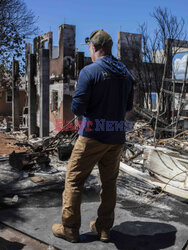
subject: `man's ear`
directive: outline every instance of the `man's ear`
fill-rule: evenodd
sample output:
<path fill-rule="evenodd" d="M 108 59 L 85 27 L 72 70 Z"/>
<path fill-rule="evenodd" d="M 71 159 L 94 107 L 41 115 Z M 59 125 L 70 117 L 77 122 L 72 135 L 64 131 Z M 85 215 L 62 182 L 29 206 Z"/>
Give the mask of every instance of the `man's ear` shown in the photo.
<path fill-rule="evenodd" d="M 92 49 L 95 54 L 96 50 L 96 49 L 94 45 L 92 43 L 91 47 L 92 45 Z"/>

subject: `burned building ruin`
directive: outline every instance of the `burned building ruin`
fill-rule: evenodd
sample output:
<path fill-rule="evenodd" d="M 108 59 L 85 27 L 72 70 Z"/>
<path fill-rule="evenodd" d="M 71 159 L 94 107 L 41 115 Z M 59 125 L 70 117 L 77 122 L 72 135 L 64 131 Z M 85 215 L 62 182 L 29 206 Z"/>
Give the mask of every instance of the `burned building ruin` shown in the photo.
<path fill-rule="evenodd" d="M 38 134 L 42 137 L 49 136 L 49 132 L 56 131 L 62 127 L 64 122 L 72 120 L 75 116 L 71 111 L 71 105 L 72 99 L 75 89 L 76 83 L 80 70 L 86 65 L 91 63 L 91 58 L 85 57 L 84 52 L 79 52 L 76 48 L 76 40 L 75 42 L 76 28 L 74 25 L 63 24 L 59 28 L 59 46 L 53 46 L 53 33 L 49 32 L 39 36 L 34 39 L 33 44 L 27 44 L 26 49 L 26 76 L 28 100 L 28 129 L 29 135 Z M 143 113 L 145 118 L 149 117 L 156 114 L 158 98 L 164 72 L 164 62 L 143 62 L 142 57 L 142 35 L 123 32 L 118 32 L 118 60 L 124 62 L 135 78 L 138 86 L 135 90 L 135 111 L 139 113 Z M 172 79 L 172 56 L 173 48 L 178 46 L 187 49 L 188 45 L 188 41 L 172 41 L 167 38 L 165 50 L 167 63 L 168 66 L 165 73 L 165 78 Z M 176 83 L 175 93 L 181 93 L 181 83 Z M 172 112 L 171 108 L 165 111 L 169 118 Z M 183 116 L 187 118 L 187 106 L 185 106 Z M 168 91 L 172 91 L 172 83 L 167 86 Z M 184 92 L 187 92 L 187 82 Z M 172 98 L 167 101 L 171 104 Z M 155 112 L 152 115 L 149 111 Z M 153 95 L 155 100 L 153 101 Z"/>

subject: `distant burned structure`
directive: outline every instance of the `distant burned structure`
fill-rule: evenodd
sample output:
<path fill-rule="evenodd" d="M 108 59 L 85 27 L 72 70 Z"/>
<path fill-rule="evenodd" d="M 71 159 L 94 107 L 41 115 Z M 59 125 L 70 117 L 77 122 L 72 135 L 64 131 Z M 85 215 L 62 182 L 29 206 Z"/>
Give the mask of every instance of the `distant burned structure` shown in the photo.
<path fill-rule="evenodd" d="M 177 116 L 181 115 L 181 120 L 184 120 L 184 127 L 187 128 L 188 106 L 188 82 L 185 75 L 183 79 L 175 79 L 175 75 L 173 71 L 173 58 L 175 54 L 188 52 L 188 41 L 184 41 L 171 39 L 165 39 L 165 48 L 161 51 L 152 51 L 149 59 L 145 61 L 143 59 L 144 57 L 142 49 L 142 36 L 139 34 L 120 32 L 118 34 L 118 58 L 125 63 L 128 68 L 134 76 L 137 84 L 137 89 L 136 93 L 137 97 L 135 100 L 135 106 L 134 110 L 148 120 L 155 119 L 158 108 L 160 112 L 159 119 L 163 126 L 169 125 L 175 121 Z M 163 85 L 162 93 L 160 96 L 161 89 Z"/>
<path fill-rule="evenodd" d="M 71 106 L 72 98 L 75 88 L 75 80 L 77 79 L 79 72 L 90 59 L 84 57 L 84 52 L 77 52 L 75 48 L 75 26 L 73 25 L 64 24 L 59 27 L 59 46 L 53 46 L 53 35 L 51 31 L 34 39 L 33 50 L 31 44 L 27 44 L 26 53 L 26 76 L 28 87 L 29 129 L 29 134 L 35 134 L 38 126 L 40 129 L 40 137 L 48 136 L 50 131 L 54 130 L 58 125 L 62 125 L 63 121 L 69 121 L 73 119 L 74 115 L 71 111 Z"/>

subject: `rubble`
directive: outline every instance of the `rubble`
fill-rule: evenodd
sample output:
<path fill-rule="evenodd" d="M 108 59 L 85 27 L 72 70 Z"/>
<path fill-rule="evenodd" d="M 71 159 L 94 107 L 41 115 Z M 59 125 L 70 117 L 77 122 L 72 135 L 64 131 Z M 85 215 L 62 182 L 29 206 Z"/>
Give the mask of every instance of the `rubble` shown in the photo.
<path fill-rule="evenodd" d="M 120 186 L 122 185 L 133 193 L 139 195 L 143 198 L 146 193 L 153 197 L 154 190 L 160 190 L 188 199 L 187 175 L 188 171 L 187 139 L 188 135 L 188 131 L 182 132 L 174 137 L 160 140 L 156 143 L 153 137 L 153 129 L 149 122 L 143 120 L 139 120 L 134 124 L 133 131 L 127 131 L 125 149 L 121 157 L 120 169 L 128 175 L 127 179 L 135 177 L 135 181 L 130 185 L 117 182 Z M 15 153 L 14 150 L 10 155 L 6 154 L 1 156 L 0 160 L 3 164 L 1 167 L 1 173 L 0 178 L 4 178 L 2 189 L 6 189 L 7 194 L 12 192 L 21 193 L 25 193 L 34 192 L 56 188 L 61 186 L 64 181 L 67 164 L 69 158 L 75 141 L 77 137 L 77 132 L 72 132 L 64 130 L 68 124 L 59 133 L 52 137 L 38 138 L 34 138 L 24 143 L 25 138 L 22 132 L 18 132 L 14 133 L 21 142 L 22 139 L 22 146 L 27 144 L 27 151 Z M 98 172 L 95 171 L 88 180 L 86 184 L 86 188 L 93 186 L 98 193 L 100 189 L 98 182 Z M 5 177 L 7 172 L 9 178 Z M 176 146 L 178 142 L 179 147 Z M 179 176 L 174 176 L 179 174 Z"/>
<path fill-rule="evenodd" d="M 2 180 L 0 187 L 1 191 L 1 195 L 9 194 L 14 193 L 24 193 L 35 192 L 61 187 L 65 177 L 66 167 L 62 168 L 68 162 L 62 163 L 56 166 L 56 162 L 58 158 L 58 154 L 61 160 L 65 160 L 69 158 L 73 147 L 72 142 L 73 144 L 78 134 L 62 130 L 57 134 L 53 137 L 42 138 L 35 138 L 28 141 L 31 143 L 27 143 L 23 144 L 29 146 L 25 152 L 16 152 L 14 151 L 10 154 L 1 156 L 0 160 L 3 164 L 0 167 L 1 170 L 0 177 Z M 67 124 L 64 128 L 66 128 Z"/>
<path fill-rule="evenodd" d="M 153 130 L 151 126 L 147 122 L 143 121 L 139 121 L 135 123 L 133 130 L 127 133 L 126 141 L 125 152 L 122 156 L 122 160 L 120 165 L 120 169 L 131 175 L 136 177 L 149 183 L 162 189 L 161 190 L 183 198 L 188 199 L 188 150 L 187 152 L 188 131 L 184 131 L 174 137 L 161 140 L 159 139 L 156 144 L 153 135 Z"/>

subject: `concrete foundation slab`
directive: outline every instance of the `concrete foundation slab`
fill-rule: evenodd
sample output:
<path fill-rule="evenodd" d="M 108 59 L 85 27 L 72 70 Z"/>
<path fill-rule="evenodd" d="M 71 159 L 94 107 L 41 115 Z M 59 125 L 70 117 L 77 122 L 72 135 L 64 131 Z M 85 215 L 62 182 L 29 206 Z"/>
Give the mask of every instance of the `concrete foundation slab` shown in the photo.
<path fill-rule="evenodd" d="M 163 220 L 161 219 L 153 218 L 153 214 L 156 211 L 151 211 L 151 216 L 142 216 L 142 210 L 138 208 L 137 211 L 137 215 L 123 208 L 122 204 L 118 203 L 116 209 L 116 217 L 114 226 L 111 232 L 111 241 L 107 244 L 100 242 L 95 235 L 89 232 L 89 222 L 96 218 L 97 210 L 99 203 L 99 196 L 92 193 L 85 193 L 82 206 L 82 225 L 80 230 L 81 238 L 81 242 L 76 244 L 72 244 L 58 238 L 54 237 L 51 231 L 51 226 L 55 223 L 61 223 L 61 192 L 57 191 L 55 194 L 53 190 L 53 194 L 47 193 L 42 193 L 33 199 L 33 198 L 28 197 L 26 202 L 25 198 L 17 208 L 15 204 L 12 208 L 1 208 L 0 213 L 0 221 L 17 229 L 58 249 L 107 249 L 144 250 L 161 249 L 178 250 L 182 249 L 186 242 L 188 237 L 188 230 L 186 224 L 186 212 L 184 215 L 184 222 L 169 220 L 168 214 Z"/>

